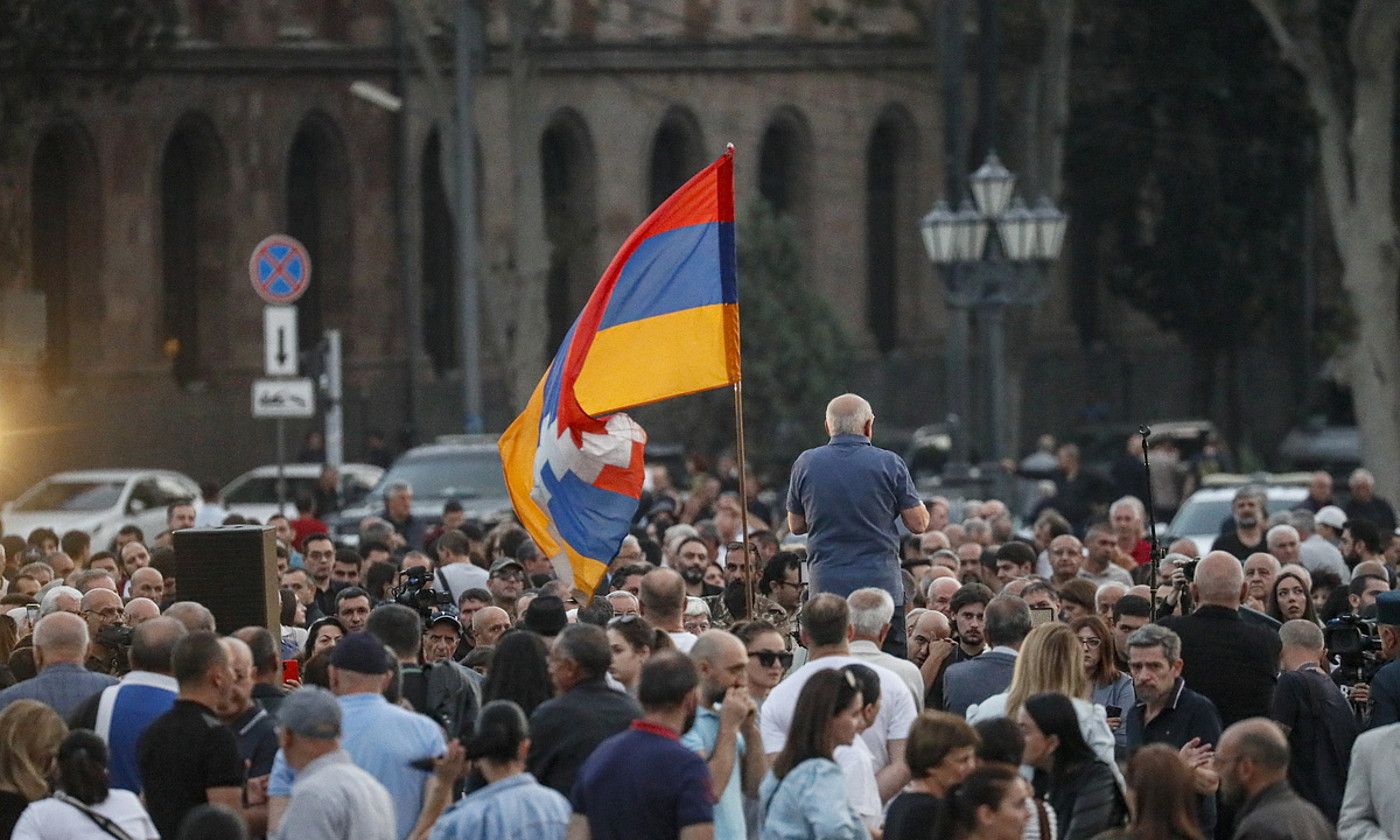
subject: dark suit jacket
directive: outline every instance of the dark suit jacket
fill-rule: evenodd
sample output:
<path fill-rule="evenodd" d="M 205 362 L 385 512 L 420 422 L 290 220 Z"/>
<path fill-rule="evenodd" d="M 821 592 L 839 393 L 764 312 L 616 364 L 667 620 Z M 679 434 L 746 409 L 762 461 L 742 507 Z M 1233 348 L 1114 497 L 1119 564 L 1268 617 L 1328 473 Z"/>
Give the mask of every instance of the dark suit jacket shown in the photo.
<path fill-rule="evenodd" d="M 1316 807 L 1299 797 L 1285 781 L 1280 781 L 1249 800 L 1239 814 L 1233 840 L 1334 840 L 1337 836 L 1336 830 Z"/>
<path fill-rule="evenodd" d="M 1177 632 L 1182 639 L 1183 677 L 1187 685 L 1216 704 L 1224 728 L 1249 717 L 1269 717 L 1281 645 L 1277 633 L 1246 623 L 1237 611 L 1215 606 L 1201 606 L 1191 616 L 1164 619 L 1159 623 Z"/>
<path fill-rule="evenodd" d="M 947 669 L 943 684 L 943 708 L 954 715 L 965 716 L 969 706 L 980 703 L 992 696 L 1007 690 L 1011 682 L 1016 658 L 1004 652 L 988 651 L 974 658 L 951 665 Z"/>
<path fill-rule="evenodd" d="M 599 678 L 576 686 L 565 694 L 540 704 L 530 717 L 531 746 L 527 758 L 527 769 L 542 784 L 570 797 L 577 770 L 602 741 L 628 728 L 633 720 L 641 716 L 642 710 L 634 699 L 609 687 L 603 679 Z"/>

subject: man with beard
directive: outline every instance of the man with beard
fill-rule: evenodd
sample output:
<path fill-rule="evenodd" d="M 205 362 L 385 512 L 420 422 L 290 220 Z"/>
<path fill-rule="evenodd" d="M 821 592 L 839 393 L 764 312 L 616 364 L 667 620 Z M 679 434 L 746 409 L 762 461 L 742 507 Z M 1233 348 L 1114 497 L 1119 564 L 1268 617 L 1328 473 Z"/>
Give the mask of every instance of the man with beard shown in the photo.
<path fill-rule="evenodd" d="M 926 695 L 926 708 L 946 711 L 943 704 L 945 692 L 944 683 L 948 668 L 957 663 L 972 659 L 985 651 L 984 617 L 986 606 L 994 598 L 990 588 L 980 583 L 966 583 L 953 595 L 950 605 L 957 644 L 946 657 L 940 671 L 932 683 Z M 930 669 L 924 667 L 925 674 Z"/>
<path fill-rule="evenodd" d="M 705 570 L 710 561 L 707 547 L 699 537 L 685 537 L 677 547 L 675 558 L 675 568 L 681 575 L 685 583 L 687 597 L 707 597 L 721 594 L 722 588 L 704 583 Z"/>
<path fill-rule="evenodd" d="M 1255 552 L 1266 552 L 1264 524 L 1267 498 L 1263 490 L 1256 486 L 1246 486 L 1237 490 L 1232 503 L 1233 527 L 1221 535 L 1212 546 L 1212 551 L 1224 551 L 1233 555 L 1242 562 Z"/>
<path fill-rule="evenodd" d="M 1129 671 L 1134 683 L 1137 704 L 1127 712 L 1126 722 L 1127 748 L 1130 754 L 1146 744 L 1162 743 L 1179 750 L 1189 745 L 1193 756 L 1208 760 L 1209 749 L 1219 741 L 1221 725 L 1215 706 L 1209 699 L 1187 688 L 1182 677 L 1181 639 L 1176 633 L 1158 625 L 1146 625 L 1127 638 Z M 1199 797 L 1198 815 L 1206 836 L 1210 836 L 1216 821 L 1216 802 L 1213 794 Z M 1203 765 L 1192 763 L 1193 773 Z"/>
<path fill-rule="evenodd" d="M 783 636 L 790 651 L 797 624 L 797 610 L 789 611 L 761 593 L 761 568 L 752 562 L 757 553 L 751 545 L 746 552 L 742 543 L 733 543 L 726 549 L 726 585 L 720 594 L 703 598 L 711 613 L 711 626 L 716 629 L 726 629 L 741 620 L 748 620 L 747 595 L 749 585 L 753 586 L 755 609 L 752 618 L 767 621 L 773 624 Z"/>
<path fill-rule="evenodd" d="M 1226 804 L 1239 809 L 1234 836 L 1237 840 L 1326 840 L 1336 836 L 1336 832 L 1319 810 L 1294 792 L 1287 780 L 1290 756 L 1287 740 L 1276 724 L 1266 719 L 1252 718 L 1235 724 L 1225 731 L 1215 757 L 1215 765 L 1220 776 L 1222 795 Z"/>
<path fill-rule="evenodd" d="M 749 695 L 747 685 L 748 655 L 742 641 L 726 632 L 712 629 L 698 638 L 690 654 L 699 669 L 701 701 L 692 724 L 681 740 L 682 745 L 699 754 L 708 763 L 712 791 L 716 792 L 714 840 L 745 840 L 747 833 L 743 807 L 744 796 L 755 797 L 767 767 L 758 726 L 757 705 Z"/>

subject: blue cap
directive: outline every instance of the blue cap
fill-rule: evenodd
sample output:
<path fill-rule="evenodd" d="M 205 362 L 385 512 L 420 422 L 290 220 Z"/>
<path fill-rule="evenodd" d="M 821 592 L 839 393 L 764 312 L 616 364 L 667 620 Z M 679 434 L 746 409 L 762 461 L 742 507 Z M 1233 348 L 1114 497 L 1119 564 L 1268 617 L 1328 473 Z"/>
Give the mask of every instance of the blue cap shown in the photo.
<path fill-rule="evenodd" d="M 1400 591 L 1388 591 L 1379 594 L 1376 599 L 1377 612 L 1376 617 L 1378 624 L 1400 626 Z"/>
<path fill-rule="evenodd" d="M 385 645 L 378 638 L 367 632 L 358 632 L 347 635 L 333 646 L 330 658 L 330 665 L 337 668 L 364 674 L 384 674 L 392 671 L 392 666 Z"/>

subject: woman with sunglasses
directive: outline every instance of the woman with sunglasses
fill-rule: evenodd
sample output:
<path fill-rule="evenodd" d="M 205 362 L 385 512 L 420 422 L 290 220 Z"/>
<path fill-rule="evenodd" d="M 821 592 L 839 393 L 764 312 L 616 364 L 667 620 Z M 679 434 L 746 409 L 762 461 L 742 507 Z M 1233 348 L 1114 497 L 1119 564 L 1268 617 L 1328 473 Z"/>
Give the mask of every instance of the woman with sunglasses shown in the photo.
<path fill-rule="evenodd" d="M 749 694 L 760 709 L 767 696 L 782 679 L 792 663 L 792 654 L 786 651 L 783 637 L 773 624 L 762 620 L 735 623 L 729 630 L 744 643 L 749 658 L 747 670 Z"/>
<path fill-rule="evenodd" d="M 609 672 L 632 696 L 636 697 L 641 669 L 652 655 L 660 650 L 674 647 L 668 634 L 654 628 L 644 619 L 637 615 L 625 615 L 610 619 L 607 628 L 607 635 L 612 657 Z"/>
<path fill-rule="evenodd" d="M 1099 616 L 1084 616 L 1070 623 L 1083 649 L 1084 672 L 1091 689 L 1093 703 L 1104 707 L 1109 728 L 1114 734 L 1116 760 L 1125 760 L 1127 756 L 1127 736 L 1124 713 L 1136 703 L 1132 677 L 1118 670 L 1114 638 L 1107 624 Z"/>
<path fill-rule="evenodd" d="M 836 746 L 849 746 L 859 731 L 863 702 L 856 678 L 845 670 L 825 670 L 810 676 L 798 697 L 788 738 L 759 789 L 760 808 L 763 815 L 760 840 L 866 840 L 870 835 L 848 800 L 843 773 L 832 757 Z"/>

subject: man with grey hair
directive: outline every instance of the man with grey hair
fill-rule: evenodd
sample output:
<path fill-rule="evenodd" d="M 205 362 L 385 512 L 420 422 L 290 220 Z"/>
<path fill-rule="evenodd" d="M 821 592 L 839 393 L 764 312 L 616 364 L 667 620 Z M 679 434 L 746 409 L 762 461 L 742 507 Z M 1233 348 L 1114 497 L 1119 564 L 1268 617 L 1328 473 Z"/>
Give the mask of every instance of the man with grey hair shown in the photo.
<path fill-rule="evenodd" d="M 1297 509 L 1290 512 L 1290 523 L 1297 533 L 1299 540 L 1299 563 L 1313 572 L 1323 569 L 1334 571 L 1341 577 L 1343 583 L 1349 583 L 1351 572 L 1338 548 L 1316 532 L 1315 514 L 1310 510 Z"/>
<path fill-rule="evenodd" d="M 1182 643 L 1183 673 L 1185 681 L 1215 704 L 1225 726 L 1246 718 L 1268 716 L 1276 677 L 1280 644 L 1277 632 L 1246 622 L 1240 610 L 1246 587 L 1241 563 L 1232 555 L 1223 551 L 1210 551 L 1199 563 L 1190 590 L 1198 609 L 1189 616 L 1164 619 L 1161 623 L 1178 633 Z"/>
<path fill-rule="evenodd" d="M 64 612 L 76 614 L 81 614 L 81 600 L 84 594 L 75 588 L 63 585 L 58 585 L 48 589 L 43 595 L 41 600 L 40 617 L 42 618 L 57 612 Z"/>
<path fill-rule="evenodd" d="M 1234 521 L 1234 528 L 1228 530 L 1217 538 L 1212 547 L 1214 551 L 1228 552 L 1243 563 L 1251 554 L 1266 551 L 1264 535 L 1267 512 L 1267 497 L 1264 489 L 1254 484 L 1242 487 L 1235 493 L 1232 503 L 1232 514 Z"/>
<path fill-rule="evenodd" d="M 0 711 L 21 698 L 36 700 L 49 706 L 65 719 L 93 695 L 118 682 L 113 677 L 88 671 L 83 665 L 89 646 L 88 626 L 82 617 L 60 610 L 41 618 L 33 634 L 34 661 L 39 674 L 0 691 Z"/>
<path fill-rule="evenodd" d="M 1148 624 L 1131 634 L 1127 642 L 1129 669 L 1134 685 L 1136 704 L 1127 713 L 1125 722 L 1127 751 L 1131 754 L 1146 744 L 1163 743 L 1177 750 L 1190 746 L 1194 762 L 1198 750 L 1204 752 L 1205 763 L 1191 763 L 1193 771 L 1200 777 L 1209 771 L 1209 748 L 1218 743 L 1222 728 L 1217 708 L 1209 699 L 1188 688 L 1182 677 L 1183 663 L 1181 658 L 1182 640 L 1176 633 L 1160 625 Z M 1198 814 L 1206 837 L 1211 836 L 1216 819 L 1214 794 L 1198 798 Z"/>
<path fill-rule="evenodd" d="M 1396 529 L 1396 517 L 1394 509 L 1387 500 L 1374 495 L 1375 478 L 1371 472 L 1363 468 L 1358 468 L 1351 473 L 1348 483 L 1351 495 L 1350 500 L 1342 507 L 1347 520 L 1363 519 L 1376 524 L 1383 534 L 1390 534 Z"/>
<path fill-rule="evenodd" d="M 388 484 L 384 495 L 385 509 L 381 515 L 392 527 L 408 548 L 417 550 L 423 548 L 423 539 L 427 532 L 428 526 L 422 518 L 416 517 L 412 514 L 413 490 L 407 481 L 395 481 Z"/>
<path fill-rule="evenodd" d="M 906 656 L 903 583 L 899 555 L 898 521 L 911 533 L 922 534 L 928 526 L 929 514 L 916 491 L 906 464 L 898 454 L 872 446 L 874 415 L 869 403 L 854 393 L 835 397 L 826 409 L 827 444 L 802 453 L 793 464 L 787 498 L 788 526 L 793 534 L 807 534 L 811 593 L 829 592 L 844 597 L 862 586 L 875 585 L 889 593 L 896 608 L 882 649 L 900 659 Z"/>
<path fill-rule="evenodd" d="M 888 592 L 876 587 L 866 587 L 855 591 L 847 597 L 850 633 L 849 654 L 868 665 L 884 668 L 894 673 L 907 685 L 914 698 L 916 709 L 922 711 L 924 704 L 923 678 L 918 667 L 907 659 L 897 658 L 881 650 L 881 645 L 889 632 L 894 613 L 894 604 Z"/>
<path fill-rule="evenodd" d="M 1324 668 L 1326 658 L 1323 631 L 1315 622 L 1296 618 L 1284 623 L 1279 632 L 1282 648 L 1280 663 L 1282 668 L 1270 715 L 1287 737 L 1292 757 L 1289 770 L 1289 780 L 1297 792 L 1335 822 L 1339 816 L 1352 748 L 1360 729 L 1351 705 Z"/>
<path fill-rule="evenodd" d="M 949 665 L 944 676 L 942 706 L 948 712 L 961 716 L 966 715 L 970 707 L 1006 690 L 1010 685 L 1019 651 L 1032 626 L 1029 608 L 1022 598 L 1000 594 L 988 603 L 984 612 L 984 633 L 991 649 L 973 658 Z"/>
<path fill-rule="evenodd" d="M 190 632 L 203 631 L 216 632 L 215 620 L 211 611 L 202 604 L 194 601 L 182 601 L 173 604 L 165 610 L 165 616 L 181 622 Z"/>
<path fill-rule="evenodd" d="M 1266 719 L 1253 718 L 1232 725 L 1222 735 L 1215 758 L 1219 774 L 1223 801 L 1237 810 L 1234 837 L 1238 840 L 1329 840 L 1337 836 L 1336 831 L 1318 809 L 1298 796 L 1289 785 L 1290 749 L 1284 735 L 1274 723 Z"/>

